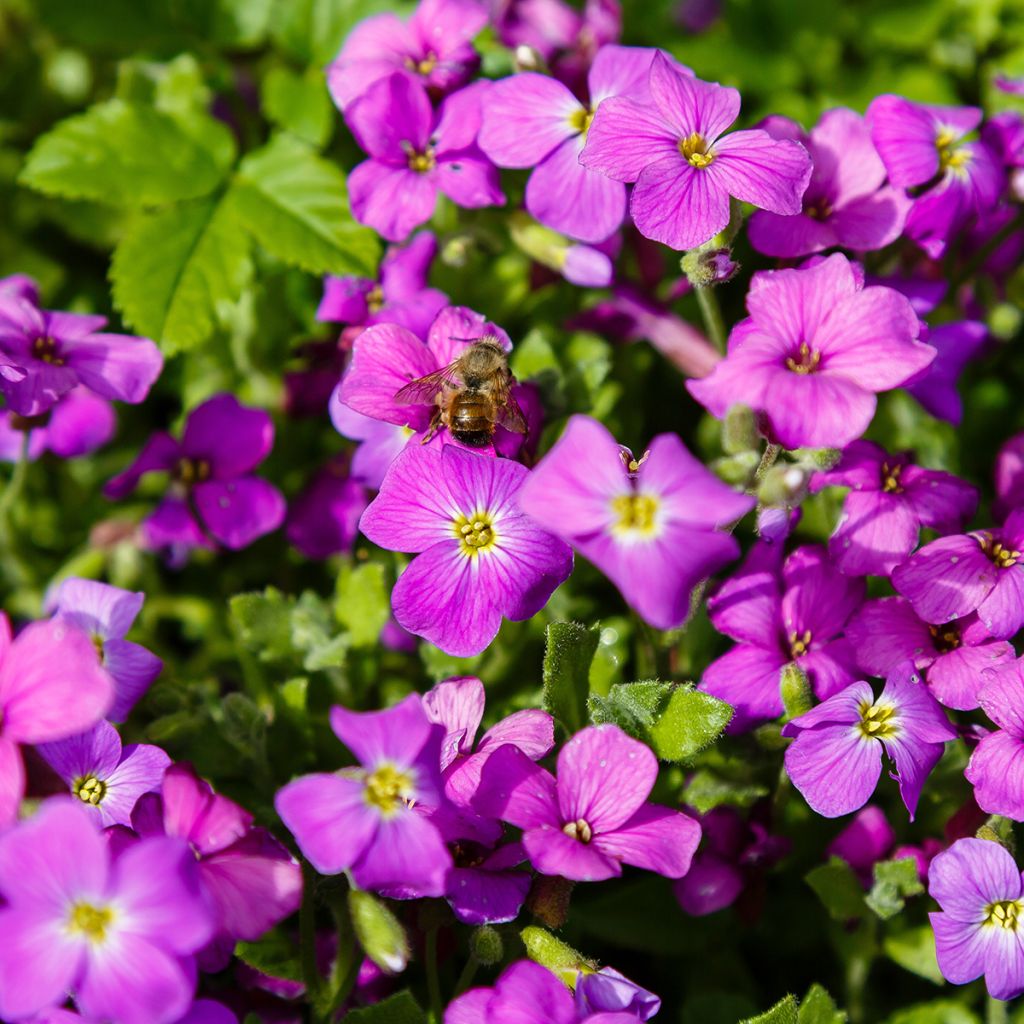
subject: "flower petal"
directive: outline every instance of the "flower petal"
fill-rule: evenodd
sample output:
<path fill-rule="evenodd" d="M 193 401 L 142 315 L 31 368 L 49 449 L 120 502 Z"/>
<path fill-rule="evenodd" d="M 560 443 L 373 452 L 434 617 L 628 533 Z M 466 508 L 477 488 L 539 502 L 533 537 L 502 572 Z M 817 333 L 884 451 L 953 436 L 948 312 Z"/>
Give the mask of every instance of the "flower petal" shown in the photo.
<path fill-rule="evenodd" d="M 669 878 L 678 879 L 687 873 L 701 837 L 700 825 L 692 818 L 682 812 L 649 804 L 645 804 L 621 826 L 593 837 L 593 844 L 598 850 L 624 863 L 655 872 Z"/>

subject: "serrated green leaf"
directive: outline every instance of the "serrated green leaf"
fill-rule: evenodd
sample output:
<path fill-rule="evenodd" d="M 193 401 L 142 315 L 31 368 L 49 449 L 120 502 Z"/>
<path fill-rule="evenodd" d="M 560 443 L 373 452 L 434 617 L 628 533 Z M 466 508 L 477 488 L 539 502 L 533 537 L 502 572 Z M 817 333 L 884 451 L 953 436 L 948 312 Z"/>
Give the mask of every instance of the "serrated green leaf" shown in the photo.
<path fill-rule="evenodd" d="M 873 866 L 874 884 L 866 898 L 867 905 L 882 919 L 891 918 L 901 911 L 905 904 L 905 898 L 924 892 L 924 887 L 918 876 L 917 863 L 912 857 L 895 860 L 878 862 Z"/>
<path fill-rule="evenodd" d="M 350 1011 L 343 1019 L 343 1024 L 426 1024 L 427 1016 L 406 989 L 372 1006 Z"/>
<path fill-rule="evenodd" d="M 798 1024 L 844 1024 L 847 1020 L 847 1014 L 837 1009 L 834 1001 L 826 990 L 820 985 L 816 983 L 811 986 L 804 998 L 800 1003 L 798 1017 Z"/>
<path fill-rule="evenodd" d="M 350 212 L 344 175 L 335 165 L 317 156 L 309 146 L 293 136 L 281 134 L 264 147 L 242 160 L 232 192 L 233 199 L 246 227 L 261 246 L 282 261 L 314 273 L 355 274 L 374 277 L 379 250 L 376 233 L 354 221 Z"/>
<path fill-rule="evenodd" d="M 262 104 L 265 115 L 271 122 L 319 148 L 323 147 L 330 138 L 333 119 L 333 110 L 326 86 L 323 71 L 315 66 L 302 75 L 284 67 L 276 67 L 269 70 L 262 83 Z"/>
<path fill-rule="evenodd" d="M 588 628 L 578 623 L 559 622 L 548 625 L 546 632 L 546 646 L 543 665 L 543 706 L 571 732 L 579 731 L 586 723 L 587 698 L 589 693 L 589 669 L 599 642 L 600 627 Z"/>
<path fill-rule="evenodd" d="M 353 646 L 375 646 L 378 642 L 380 634 L 390 615 L 390 592 L 385 579 L 384 565 L 369 562 L 356 566 L 347 563 L 339 574 L 336 593 L 335 612 L 339 621 L 347 628 Z"/>
<path fill-rule="evenodd" d="M 289 937 L 280 930 L 275 929 L 265 934 L 257 942 L 237 942 L 234 953 L 244 963 L 256 970 L 274 977 L 299 982 L 303 981 L 298 945 L 294 939 Z"/>
<path fill-rule="evenodd" d="M 299 651 L 304 652 L 303 667 L 308 671 L 339 667 L 344 664 L 350 644 L 348 636 L 338 632 L 336 623 L 326 603 L 312 592 L 305 592 L 300 596 L 291 614 L 292 646 Z"/>
<path fill-rule="evenodd" d="M 787 995 L 770 1009 L 762 1014 L 742 1020 L 739 1024 L 798 1024 L 798 1005 L 796 999 L 793 995 Z"/>
<path fill-rule="evenodd" d="M 35 143 L 18 178 L 20 183 L 49 195 L 78 199 L 90 199 L 114 205 L 133 207 L 168 203 L 205 196 L 216 190 L 223 181 L 234 158 L 235 147 L 228 127 L 208 117 L 179 120 L 148 106 L 112 99 L 59 123 Z"/>
<path fill-rule="evenodd" d="M 710 695 L 694 690 L 692 686 L 685 685 L 676 687 L 671 694 L 667 706 L 650 729 L 651 745 L 660 759 L 672 761 L 687 760 L 712 744 L 724 730 L 733 716 L 733 710 L 730 705 Z"/>
<path fill-rule="evenodd" d="M 229 600 L 230 614 L 242 644 L 264 661 L 287 657 L 293 654 L 291 617 L 294 600 L 271 586 L 261 593 L 245 593 L 236 595 Z"/>
<path fill-rule="evenodd" d="M 864 894 L 858 879 L 847 863 L 834 856 L 829 862 L 813 869 L 805 876 L 805 880 L 819 897 L 831 917 L 836 920 L 845 922 L 862 916 L 865 909 Z"/>
<path fill-rule="evenodd" d="M 934 933 L 930 926 L 924 926 L 908 929 L 885 937 L 883 941 L 883 950 L 888 957 L 905 969 L 938 985 L 942 984 L 944 979 L 937 964 Z"/>
<path fill-rule="evenodd" d="M 138 332 L 159 341 L 164 352 L 172 354 L 195 347 L 205 341 L 216 328 L 219 305 L 236 303 L 252 273 L 251 244 L 234 212 L 230 195 L 199 200 L 140 216 L 123 237 L 114 254 L 110 272 L 114 303 L 128 324 Z"/>

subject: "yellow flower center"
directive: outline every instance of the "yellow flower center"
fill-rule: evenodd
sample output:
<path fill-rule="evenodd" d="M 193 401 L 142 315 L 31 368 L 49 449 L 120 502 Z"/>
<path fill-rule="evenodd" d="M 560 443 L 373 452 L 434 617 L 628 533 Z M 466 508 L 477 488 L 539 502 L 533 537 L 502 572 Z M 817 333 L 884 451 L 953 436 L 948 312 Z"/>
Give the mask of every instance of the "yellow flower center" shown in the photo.
<path fill-rule="evenodd" d="M 885 493 L 902 493 L 903 489 L 900 479 L 903 466 L 899 463 L 891 467 L 884 461 L 881 468 L 882 490 Z"/>
<path fill-rule="evenodd" d="M 786 367 L 797 374 L 806 375 L 816 371 L 820 362 L 821 354 L 817 351 L 812 352 L 806 342 L 801 342 L 798 352 L 797 357 L 787 357 L 785 363 Z"/>
<path fill-rule="evenodd" d="M 470 557 L 490 550 L 496 545 L 497 539 L 492 518 L 487 512 L 479 512 L 469 517 L 461 516 L 452 521 L 455 535 L 459 541 L 462 553 Z"/>
<path fill-rule="evenodd" d="M 678 142 L 678 150 L 693 168 L 703 169 L 710 165 L 715 158 L 713 153 L 708 152 L 708 143 L 699 133 L 693 132 L 690 136 Z"/>
<path fill-rule="evenodd" d="M 173 474 L 177 480 L 187 485 L 203 482 L 209 479 L 211 475 L 211 468 L 209 462 L 204 459 L 194 459 L 182 456 L 176 463 Z"/>
<path fill-rule="evenodd" d="M 66 362 L 60 355 L 56 341 L 49 336 L 35 338 L 32 345 L 32 355 L 39 360 L 53 366 L 63 366 Z"/>
<path fill-rule="evenodd" d="M 810 630 L 805 630 L 802 635 L 798 635 L 796 631 L 791 632 L 788 637 L 790 646 L 791 657 L 795 659 L 807 653 L 810 647 L 812 639 L 812 634 Z"/>
<path fill-rule="evenodd" d="M 870 705 L 866 702 L 861 705 L 860 710 L 861 721 L 858 727 L 864 737 L 882 739 L 893 737 L 898 734 L 897 713 L 896 705 L 875 703 Z"/>
<path fill-rule="evenodd" d="M 384 304 L 384 298 L 381 286 L 377 284 L 366 294 L 366 300 L 367 308 L 370 313 L 378 313 Z"/>
<path fill-rule="evenodd" d="M 587 108 L 580 106 L 573 111 L 567 118 L 569 124 L 572 129 L 585 137 L 593 120 L 594 114 Z"/>
<path fill-rule="evenodd" d="M 89 775 L 75 779 L 71 791 L 83 802 L 95 806 L 99 804 L 105 796 L 107 789 L 106 783 L 93 775 Z"/>
<path fill-rule="evenodd" d="M 429 147 L 424 151 L 410 150 L 408 154 L 408 167 L 416 173 L 427 173 L 436 166 L 436 162 L 433 150 Z"/>
<path fill-rule="evenodd" d="M 585 844 L 589 843 L 592 837 L 592 830 L 588 822 L 583 819 L 579 819 L 573 822 L 570 822 L 564 825 L 562 831 L 568 836 Z"/>
<path fill-rule="evenodd" d="M 808 202 L 804 207 L 803 212 L 805 215 L 817 221 L 825 221 L 832 216 L 833 210 L 831 202 L 824 196 L 816 200 Z"/>
<path fill-rule="evenodd" d="M 397 769 L 394 765 L 383 763 L 366 776 L 364 795 L 366 802 L 376 807 L 386 816 L 394 815 L 402 805 L 409 803 L 414 791 L 412 775 Z"/>
<path fill-rule="evenodd" d="M 425 58 L 418 61 L 411 57 L 406 57 L 405 64 L 408 69 L 422 76 L 427 76 L 434 70 L 438 63 L 438 57 L 432 52 L 428 52 Z"/>
<path fill-rule="evenodd" d="M 659 499 L 653 495 L 638 493 L 631 493 L 618 496 L 612 499 L 611 506 L 616 519 L 612 528 L 615 533 L 649 538 L 658 532 L 657 514 L 659 507 Z"/>
<path fill-rule="evenodd" d="M 943 654 L 957 649 L 961 644 L 961 639 L 959 631 L 955 626 L 951 625 L 940 627 L 932 625 L 928 627 L 936 650 Z"/>
<path fill-rule="evenodd" d="M 96 907 L 90 904 L 82 902 L 78 902 L 72 905 L 67 924 L 67 929 L 71 934 L 82 935 L 94 943 L 100 943 L 105 940 L 107 930 L 113 918 L 113 911 L 107 907 Z"/>
<path fill-rule="evenodd" d="M 990 904 L 986 909 L 987 913 L 984 924 L 996 926 L 1016 932 L 1018 925 L 1018 919 L 1024 909 L 1024 904 L 1018 900 L 1006 900 Z"/>
<path fill-rule="evenodd" d="M 945 128 L 937 135 L 935 144 L 938 151 L 940 170 L 944 171 L 948 169 L 959 170 L 963 168 L 970 162 L 972 155 L 969 149 L 955 146 L 956 136 L 952 129 Z"/>
<path fill-rule="evenodd" d="M 1005 547 L 1001 542 L 996 542 L 990 533 L 983 531 L 978 537 L 982 549 L 990 560 L 997 568 L 1004 569 L 1014 566 L 1021 557 L 1021 551 Z"/>

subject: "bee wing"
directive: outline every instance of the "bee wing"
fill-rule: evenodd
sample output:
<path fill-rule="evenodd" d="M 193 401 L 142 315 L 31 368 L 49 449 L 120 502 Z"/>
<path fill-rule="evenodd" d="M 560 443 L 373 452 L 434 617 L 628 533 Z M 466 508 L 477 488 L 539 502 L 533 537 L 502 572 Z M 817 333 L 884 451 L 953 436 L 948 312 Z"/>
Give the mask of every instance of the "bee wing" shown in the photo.
<path fill-rule="evenodd" d="M 499 425 L 512 432 L 522 434 L 528 434 L 528 426 L 525 416 L 511 391 L 509 378 L 496 385 L 496 396 L 499 412 L 497 421 Z"/>
<path fill-rule="evenodd" d="M 436 397 L 446 386 L 457 387 L 461 386 L 461 380 L 458 374 L 456 361 L 441 369 L 412 381 L 401 388 L 394 396 L 395 402 L 413 404 L 428 404 L 433 402 Z"/>

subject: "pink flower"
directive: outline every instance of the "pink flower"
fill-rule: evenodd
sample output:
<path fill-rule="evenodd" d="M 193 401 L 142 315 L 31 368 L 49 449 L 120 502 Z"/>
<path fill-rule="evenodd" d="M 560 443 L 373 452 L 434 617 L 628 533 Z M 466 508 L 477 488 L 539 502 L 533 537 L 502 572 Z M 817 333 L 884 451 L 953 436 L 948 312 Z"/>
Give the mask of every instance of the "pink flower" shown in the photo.
<path fill-rule="evenodd" d="M 999 729 L 983 737 L 971 756 L 965 775 L 974 787 L 975 800 L 984 812 L 1006 816 L 1018 821 L 1024 821 L 1024 665 L 1018 660 L 997 667 L 986 673 L 978 697 L 979 705 Z"/>

